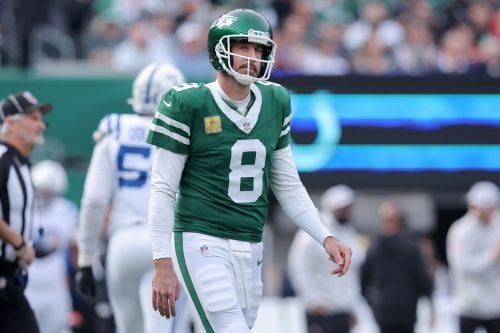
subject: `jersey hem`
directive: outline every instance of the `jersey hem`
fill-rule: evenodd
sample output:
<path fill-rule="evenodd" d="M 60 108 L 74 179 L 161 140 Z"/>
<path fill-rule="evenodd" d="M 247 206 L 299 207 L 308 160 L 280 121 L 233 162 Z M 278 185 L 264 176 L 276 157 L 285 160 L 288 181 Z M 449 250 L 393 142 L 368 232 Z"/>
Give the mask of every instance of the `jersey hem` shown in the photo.
<path fill-rule="evenodd" d="M 258 236 L 243 236 L 237 233 L 225 232 L 219 230 L 215 231 L 205 229 L 201 230 L 197 228 L 182 226 L 174 226 L 174 232 L 189 232 L 198 233 L 211 236 L 225 239 L 229 239 L 248 242 L 253 243 L 257 243 L 262 242 L 262 235 Z"/>

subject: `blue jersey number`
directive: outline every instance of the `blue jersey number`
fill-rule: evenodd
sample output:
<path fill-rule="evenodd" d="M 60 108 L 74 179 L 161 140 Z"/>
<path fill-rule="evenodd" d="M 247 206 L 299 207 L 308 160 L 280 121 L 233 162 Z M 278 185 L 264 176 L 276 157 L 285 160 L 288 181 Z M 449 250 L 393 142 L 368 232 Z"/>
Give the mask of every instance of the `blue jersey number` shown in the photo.
<path fill-rule="evenodd" d="M 150 164 L 149 160 L 151 153 L 151 149 L 148 147 L 120 146 L 118 153 L 117 161 L 119 174 L 118 183 L 119 181 L 119 187 L 141 187 L 146 183 Z"/>

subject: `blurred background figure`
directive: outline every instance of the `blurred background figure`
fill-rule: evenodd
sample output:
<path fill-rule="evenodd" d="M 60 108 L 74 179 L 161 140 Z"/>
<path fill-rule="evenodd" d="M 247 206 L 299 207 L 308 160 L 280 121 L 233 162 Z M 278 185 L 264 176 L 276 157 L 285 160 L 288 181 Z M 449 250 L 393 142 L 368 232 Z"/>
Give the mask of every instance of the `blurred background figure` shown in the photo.
<path fill-rule="evenodd" d="M 327 332 L 348 333 L 356 323 L 355 311 L 361 299 L 359 284 L 359 269 L 364 258 L 364 252 L 360 243 L 360 237 L 351 223 L 351 208 L 355 199 L 353 190 L 345 185 L 337 185 L 327 190 L 321 197 L 321 217 L 330 232 L 344 241 L 351 247 L 353 254 L 349 274 L 337 279 L 332 279 L 331 272 L 337 267 L 333 262 L 329 265 L 324 265 L 324 249 L 304 231 L 298 230 L 290 248 L 288 260 L 290 281 L 298 297 L 303 301 L 306 308 L 308 332 L 313 333 Z"/>
<path fill-rule="evenodd" d="M 183 305 L 187 299 L 182 292 L 177 302 L 178 313 L 175 319 L 167 320 L 154 311 L 151 304 L 153 260 L 147 221 L 150 184 L 150 172 L 154 154 L 152 148 L 145 140 L 157 106 L 162 96 L 172 87 L 185 82 L 183 74 L 174 66 L 168 63 L 151 63 L 140 71 L 133 83 L 132 97 L 129 101 L 135 114 L 109 114 L 103 118 L 93 136 L 96 143 L 86 176 L 84 190 L 81 202 L 80 224 L 78 230 L 78 273 L 76 277 L 77 287 L 81 294 L 93 299 L 96 295 L 95 272 L 92 267 L 100 231 L 105 219 L 109 224 L 107 230 L 108 241 L 104 274 L 118 333 L 145 333 L 168 332 L 183 333 L 189 318 L 183 316 Z"/>
<path fill-rule="evenodd" d="M 417 317 L 417 303 L 420 297 L 424 296 L 430 298 L 433 288 L 432 280 L 428 271 L 418 244 L 408 237 L 405 233 L 405 225 L 403 212 L 397 203 L 393 201 L 386 201 L 379 206 L 380 235 L 370 246 L 361 269 L 361 288 L 363 293 L 372 309 L 381 333 L 413 333 Z"/>
<path fill-rule="evenodd" d="M 35 214 L 34 227 L 34 245 L 37 258 L 29 268 L 30 279 L 26 291 L 26 295 L 32 306 L 38 321 L 41 333 L 56 333 L 69 332 L 70 324 L 70 316 L 72 305 L 68 282 L 68 256 L 70 247 L 73 241 L 77 224 L 78 210 L 74 203 L 63 197 L 67 189 L 68 182 L 66 171 L 60 163 L 50 160 L 44 160 L 34 165 L 32 172 L 33 183 L 37 191 L 38 209 Z"/>
<path fill-rule="evenodd" d="M 466 198 L 468 209 L 464 216 L 451 225 L 447 238 L 447 253 L 450 272 L 452 279 L 452 287 L 460 318 L 460 333 L 474 333 L 478 327 L 483 327 L 489 333 L 500 333 L 500 220 L 497 211 L 500 199 L 499 188 L 494 184 L 483 180 L 473 185 L 467 193 Z"/>
<path fill-rule="evenodd" d="M 215 78 L 215 72 L 209 62 L 205 61 L 208 57 L 207 38 L 207 26 L 200 22 L 192 20 L 186 20 L 179 25 L 176 31 L 175 37 L 176 39 L 176 46 L 173 50 L 173 61 L 178 68 L 186 75 L 186 77 L 199 79 L 212 77 Z"/>
<path fill-rule="evenodd" d="M 111 59 L 111 67 L 119 71 L 132 73 L 140 71 L 144 67 L 152 62 L 159 62 L 167 60 L 168 56 L 169 55 L 164 52 L 163 45 L 154 43 L 150 37 L 152 31 L 149 25 L 145 21 L 139 20 L 132 23 L 127 27 L 125 39 L 119 43 L 113 52 Z"/>
<path fill-rule="evenodd" d="M 370 40 L 375 40 L 383 49 L 392 47 L 401 43 L 404 37 L 404 29 L 398 21 L 390 17 L 388 10 L 384 2 L 373 0 L 371 1 L 365 1 L 359 10 L 359 18 L 348 25 L 344 37 L 344 43 L 346 48 L 350 51 L 354 53 L 361 49 Z"/>

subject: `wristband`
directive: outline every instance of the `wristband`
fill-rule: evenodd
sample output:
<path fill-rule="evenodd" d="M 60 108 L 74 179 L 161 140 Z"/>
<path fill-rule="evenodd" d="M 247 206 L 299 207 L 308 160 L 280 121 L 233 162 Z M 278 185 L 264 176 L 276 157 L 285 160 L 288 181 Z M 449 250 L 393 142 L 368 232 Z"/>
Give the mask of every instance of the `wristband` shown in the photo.
<path fill-rule="evenodd" d="M 25 247 L 26 243 L 25 243 L 24 239 L 23 239 L 20 245 L 16 246 L 13 245 L 13 247 L 15 251 L 19 251 Z"/>

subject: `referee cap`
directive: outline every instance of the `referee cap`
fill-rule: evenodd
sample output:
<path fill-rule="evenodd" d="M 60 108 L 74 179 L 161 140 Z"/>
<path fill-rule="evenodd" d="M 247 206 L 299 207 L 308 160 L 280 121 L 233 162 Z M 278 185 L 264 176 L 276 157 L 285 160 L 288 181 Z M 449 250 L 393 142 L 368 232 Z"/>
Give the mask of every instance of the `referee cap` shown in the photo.
<path fill-rule="evenodd" d="M 2 123 L 6 117 L 10 115 L 21 114 L 25 114 L 29 113 L 38 109 L 44 114 L 48 113 L 53 109 L 53 105 L 49 103 L 40 103 L 37 99 L 30 91 L 24 91 L 19 93 L 9 95 L 4 100 L 0 102 L 0 123 Z"/>

